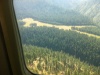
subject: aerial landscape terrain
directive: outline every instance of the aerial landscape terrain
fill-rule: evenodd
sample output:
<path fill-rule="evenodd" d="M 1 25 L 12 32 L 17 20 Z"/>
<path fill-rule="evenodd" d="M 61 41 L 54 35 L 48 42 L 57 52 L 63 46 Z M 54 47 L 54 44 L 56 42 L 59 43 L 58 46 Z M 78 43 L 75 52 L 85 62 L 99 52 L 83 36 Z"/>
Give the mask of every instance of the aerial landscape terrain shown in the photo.
<path fill-rule="evenodd" d="M 100 75 L 100 0 L 14 0 L 14 4 L 15 12 L 19 29 L 23 48 L 23 52 L 25 60 L 26 66 L 31 72 L 35 74 L 46 75 Z"/>

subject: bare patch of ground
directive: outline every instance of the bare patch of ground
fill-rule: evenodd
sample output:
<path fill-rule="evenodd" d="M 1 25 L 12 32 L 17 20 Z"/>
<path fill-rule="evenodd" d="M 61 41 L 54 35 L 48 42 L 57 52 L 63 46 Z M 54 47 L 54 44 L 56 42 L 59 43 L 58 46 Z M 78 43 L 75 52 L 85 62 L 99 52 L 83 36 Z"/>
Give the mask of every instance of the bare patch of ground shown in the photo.
<path fill-rule="evenodd" d="M 70 28 L 74 27 L 78 28 L 89 27 L 96 27 L 94 26 L 72 26 L 60 25 L 50 24 L 37 21 L 31 18 L 26 18 L 19 21 L 25 22 L 24 28 L 25 27 L 32 27 L 29 25 L 34 24 L 38 25 L 36 26 L 41 26 L 54 27 L 60 29 L 67 30 L 71 30 L 79 33 L 88 35 L 90 38 L 90 36 L 98 38 L 100 38 L 100 36 L 99 36 L 92 34 L 84 32 L 82 32 L 77 30 L 73 30 Z"/>

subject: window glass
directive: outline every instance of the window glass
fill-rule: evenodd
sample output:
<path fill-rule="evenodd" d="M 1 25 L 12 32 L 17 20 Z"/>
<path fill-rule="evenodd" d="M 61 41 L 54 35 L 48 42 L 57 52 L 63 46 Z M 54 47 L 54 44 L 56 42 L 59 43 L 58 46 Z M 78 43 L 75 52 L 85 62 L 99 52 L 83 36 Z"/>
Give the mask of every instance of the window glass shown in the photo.
<path fill-rule="evenodd" d="M 32 73 L 46 75 L 100 75 L 100 10 L 99 12 L 100 6 L 100 0 L 14 0 L 14 6 L 17 19 L 18 25 L 20 32 L 23 49 L 25 60 L 26 65 L 27 67 Z"/>

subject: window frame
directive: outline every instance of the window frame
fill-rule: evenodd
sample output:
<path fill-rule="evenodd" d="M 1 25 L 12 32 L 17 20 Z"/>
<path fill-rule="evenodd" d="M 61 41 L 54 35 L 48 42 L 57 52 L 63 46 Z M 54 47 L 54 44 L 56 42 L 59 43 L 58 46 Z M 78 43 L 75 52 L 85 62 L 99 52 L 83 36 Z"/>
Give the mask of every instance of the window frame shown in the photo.
<path fill-rule="evenodd" d="M 5 45 L 7 50 L 8 58 L 10 63 L 9 67 L 10 66 L 13 73 L 13 75 L 37 75 L 32 73 L 26 68 L 26 66 L 24 58 L 22 46 L 19 33 L 18 28 L 17 21 L 14 10 L 13 1 L 14 0 L 0 0 L 0 15 L 1 27 L 3 32 L 5 43 Z"/>

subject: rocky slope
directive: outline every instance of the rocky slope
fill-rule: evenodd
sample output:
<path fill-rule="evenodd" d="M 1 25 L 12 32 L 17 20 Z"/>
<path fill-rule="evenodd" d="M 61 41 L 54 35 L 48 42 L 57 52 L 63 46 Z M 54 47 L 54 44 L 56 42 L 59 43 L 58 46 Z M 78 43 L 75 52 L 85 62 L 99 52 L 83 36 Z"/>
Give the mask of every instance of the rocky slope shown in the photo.
<path fill-rule="evenodd" d="M 93 22 L 100 26 L 100 0 L 88 0 L 82 3 L 76 8 L 77 10 L 78 11 L 86 16 L 87 16 L 93 19 Z"/>

